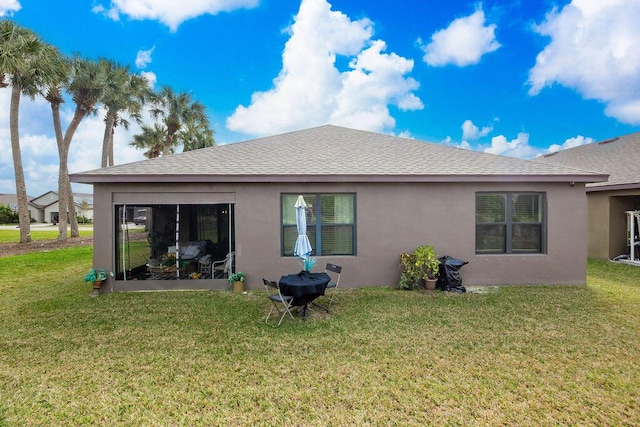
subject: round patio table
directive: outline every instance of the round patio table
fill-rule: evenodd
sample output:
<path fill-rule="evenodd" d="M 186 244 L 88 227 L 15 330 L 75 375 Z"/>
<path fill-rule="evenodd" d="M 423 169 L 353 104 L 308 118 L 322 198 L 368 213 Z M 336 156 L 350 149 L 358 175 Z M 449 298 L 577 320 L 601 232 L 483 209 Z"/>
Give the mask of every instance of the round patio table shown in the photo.
<path fill-rule="evenodd" d="M 301 271 L 300 273 L 287 275 L 281 277 L 279 283 L 282 294 L 294 297 L 293 306 L 305 306 L 305 312 L 307 305 L 320 296 L 324 294 L 327 286 L 331 279 L 329 275 L 323 272 L 319 273 L 313 273 L 306 271 Z M 328 311 L 326 308 L 322 307 L 323 308 Z"/>

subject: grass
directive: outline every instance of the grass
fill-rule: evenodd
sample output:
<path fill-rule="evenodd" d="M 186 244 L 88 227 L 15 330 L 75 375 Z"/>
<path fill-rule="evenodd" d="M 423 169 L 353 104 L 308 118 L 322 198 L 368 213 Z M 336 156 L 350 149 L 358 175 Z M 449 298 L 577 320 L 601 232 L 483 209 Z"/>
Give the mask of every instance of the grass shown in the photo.
<path fill-rule="evenodd" d="M 0 425 L 407 425 L 636 425 L 640 416 L 640 268 L 590 260 L 588 286 L 549 286 L 503 288 L 494 293 L 454 295 L 376 288 L 342 290 L 340 301 L 326 318 L 286 320 L 278 329 L 263 324 L 268 305 L 261 291 L 240 295 L 224 291 L 200 292 L 126 293 L 90 297 L 91 285 L 81 281 L 91 264 L 91 247 L 80 247 L 39 254 L 0 258 Z"/>
<path fill-rule="evenodd" d="M 39 240 L 56 239 L 59 233 L 57 227 L 52 226 L 45 229 L 41 228 L 32 227 L 30 233 L 32 240 Z M 13 229 L 0 229 L 0 243 L 16 243 L 20 241 L 20 232 L 18 228 Z M 80 236 L 93 236 L 93 231 L 92 227 L 80 226 L 79 229 Z M 72 233 L 68 230 L 68 237 Z"/>

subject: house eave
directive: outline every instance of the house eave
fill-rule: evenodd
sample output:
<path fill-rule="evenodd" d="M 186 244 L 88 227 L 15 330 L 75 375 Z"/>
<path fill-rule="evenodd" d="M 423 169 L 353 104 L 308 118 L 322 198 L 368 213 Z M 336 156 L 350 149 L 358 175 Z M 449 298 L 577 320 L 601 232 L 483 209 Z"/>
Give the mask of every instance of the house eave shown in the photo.
<path fill-rule="evenodd" d="M 587 183 L 606 182 L 608 175 L 562 174 L 534 175 L 516 174 L 444 175 L 365 175 L 361 174 L 353 175 L 346 174 L 340 175 L 236 175 L 208 175 L 204 174 L 192 175 L 175 175 L 160 174 L 156 175 L 72 174 L 70 177 L 72 182 L 90 184 L 123 183 L 203 183 L 211 182 L 218 183 L 335 183 L 356 182 L 360 183 L 369 182 L 380 183 L 384 182 L 395 183 L 402 183 L 431 182 L 436 183 L 453 182 L 457 183 L 464 182 L 574 182 Z"/>
<path fill-rule="evenodd" d="M 621 184 L 603 185 L 602 184 L 590 186 L 586 186 L 586 193 L 595 192 L 613 191 L 630 190 L 640 190 L 640 183 L 625 183 Z"/>

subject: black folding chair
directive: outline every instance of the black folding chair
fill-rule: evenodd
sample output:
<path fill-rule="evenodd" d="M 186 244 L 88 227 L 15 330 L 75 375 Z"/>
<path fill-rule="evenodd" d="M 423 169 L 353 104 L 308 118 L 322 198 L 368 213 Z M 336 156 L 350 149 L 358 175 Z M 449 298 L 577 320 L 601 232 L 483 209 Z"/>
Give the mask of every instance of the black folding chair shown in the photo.
<path fill-rule="evenodd" d="M 326 266 L 325 271 L 331 278 L 331 280 L 327 286 L 327 290 L 331 289 L 331 293 L 329 298 L 329 307 L 335 299 L 337 302 L 336 292 L 339 285 L 341 275 L 341 271 L 342 267 L 331 263 L 327 263 Z"/>
<path fill-rule="evenodd" d="M 287 313 L 288 313 L 291 318 L 294 319 L 293 315 L 290 310 L 293 302 L 293 297 L 291 296 L 282 295 L 279 284 L 276 282 L 263 278 L 263 282 L 265 286 L 266 292 L 269 299 L 273 304 L 268 314 L 265 319 L 265 323 L 269 324 L 269 318 L 275 309 L 281 315 L 277 324 L 273 324 L 270 326 L 276 327 L 280 325 Z"/>

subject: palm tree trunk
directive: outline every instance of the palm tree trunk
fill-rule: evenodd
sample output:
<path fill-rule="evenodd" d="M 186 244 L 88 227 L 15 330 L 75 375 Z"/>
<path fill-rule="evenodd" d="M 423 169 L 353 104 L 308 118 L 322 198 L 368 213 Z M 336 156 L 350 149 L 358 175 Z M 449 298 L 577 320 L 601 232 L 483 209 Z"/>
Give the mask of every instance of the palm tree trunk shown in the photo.
<path fill-rule="evenodd" d="M 71 228 L 71 237 L 79 237 L 79 230 L 75 203 L 68 173 L 65 176 L 66 184 L 68 187 L 69 200 L 68 205 L 69 216 L 69 220 Z"/>
<path fill-rule="evenodd" d="M 63 178 L 66 173 L 68 176 L 67 167 L 67 157 L 64 147 L 64 140 L 62 145 L 58 145 L 59 157 L 60 158 L 59 165 L 58 190 L 58 201 L 59 205 L 58 224 L 59 231 L 58 240 L 61 241 L 67 241 L 67 235 L 68 205 L 69 199 L 68 186 Z"/>
<path fill-rule="evenodd" d="M 60 147 L 62 145 L 63 137 L 62 129 L 61 125 L 59 109 L 59 104 L 52 102 L 51 105 L 53 120 L 54 129 L 56 138 L 57 145 Z"/>
<path fill-rule="evenodd" d="M 67 240 L 67 214 L 66 216 L 68 201 L 63 203 L 64 191 L 62 191 L 62 185 L 61 180 L 62 174 L 60 170 L 59 174 L 58 191 L 59 204 L 58 223 L 59 233 L 58 240 L 62 241 Z M 60 161 L 60 164 L 62 164 L 64 141 L 60 119 L 59 104 L 53 101 L 51 104 L 54 128 Z"/>
<path fill-rule="evenodd" d="M 104 168 L 108 166 L 110 150 L 110 144 L 112 140 L 113 129 L 115 122 L 115 113 L 107 112 L 105 123 L 105 128 L 103 137 L 102 154 L 101 163 L 101 167 Z"/>
<path fill-rule="evenodd" d="M 69 176 L 68 171 L 68 156 L 70 143 L 75 132 L 85 114 L 84 110 L 76 108 L 74 115 L 68 127 L 62 142 L 58 147 L 60 162 L 58 186 L 60 210 L 59 215 L 59 233 L 58 240 L 67 240 L 67 217 L 70 212 L 70 203 L 71 197 Z M 76 220 L 76 228 L 77 226 L 77 218 Z"/>
<path fill-rule="evenodd" d="M 110 136 L 109 145 L 109 151 L 108 166 L 112 166 L 115 164 L 114 159 L 114 142 L 113 144 L 115 129 L 115 125 L 111 132 Z"/>
<path fill-rule="evenodd" d="M 28 208 L 28 201 L 22 161 L 19 137 L 19 108 L 21 92 L 21 88 L 18 84 L 14 83 L 12 87 L 10 106 L 10 135 L 15 175 L 16 191 L 18 207 L 20 234 L 20 243 L 26 243 L 31 241 L 30 230 L 30 220 Z"/>
<path fill-rule="evenodd" d="M 170 149 L 172 148 L 173 144 L 173 137 L 174 135 L 167 130 L 167 135 L 165 143 L 163 147 L 162 156 L 166 156 L 170 154 Z"/>

